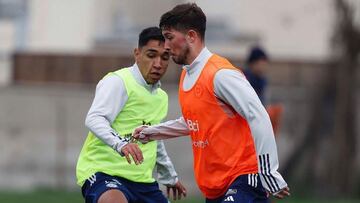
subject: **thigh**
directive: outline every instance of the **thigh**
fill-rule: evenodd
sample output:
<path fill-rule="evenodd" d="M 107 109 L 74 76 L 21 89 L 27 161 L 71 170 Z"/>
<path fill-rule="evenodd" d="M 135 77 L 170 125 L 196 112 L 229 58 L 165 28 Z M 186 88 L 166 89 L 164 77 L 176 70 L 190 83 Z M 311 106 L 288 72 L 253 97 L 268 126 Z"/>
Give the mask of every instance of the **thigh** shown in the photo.
<path fill-rule="evenodd" d="M 132 200 L 133 196 L 124 184 L 122 183 L 114 177 L 106 174 L 101 173 L 97 173 L 93 175 L 85 182 L 85 183 L 82 188 L 82 192 L 86 203 L 98 203 L 99 199 L 102 197 L 101 201 L 102 200 L 108 200 L 113 199 L 113 197 L 119 198 L 123 199 L 124 197 L 127 201 Z"/>
<path fill-rule="evenodd" d="M 159 186 L 157 182 L 151 183 L 141 183 L 131 182 L 127 181 L 127 187 L 136 197 L 137 201 L 135 202 L 148 203 L 168 203 L 167 199 L 159 188 Z"/>
<path fill-rule="evenodd" d="M 158 189 L 158 190 L 150 192 L 145 193 L 141 195 L 141 198 L 142 202 L 147 203 L 167 203 L 169 202 L 167 198 L 164 195 L 161 190 Z"/>

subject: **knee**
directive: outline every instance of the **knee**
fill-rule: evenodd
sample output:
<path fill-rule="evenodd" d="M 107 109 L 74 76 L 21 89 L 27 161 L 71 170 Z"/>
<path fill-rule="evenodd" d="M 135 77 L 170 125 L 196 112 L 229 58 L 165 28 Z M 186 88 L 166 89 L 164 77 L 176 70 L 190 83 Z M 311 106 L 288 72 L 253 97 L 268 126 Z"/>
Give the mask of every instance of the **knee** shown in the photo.
<path fill-rule="evenodd" d="M 99 197 L 98 203 L 128 203 L 128 202 L 125 196 L 121 191 L 117 190 L 109 190 L 105 192 Z"/>

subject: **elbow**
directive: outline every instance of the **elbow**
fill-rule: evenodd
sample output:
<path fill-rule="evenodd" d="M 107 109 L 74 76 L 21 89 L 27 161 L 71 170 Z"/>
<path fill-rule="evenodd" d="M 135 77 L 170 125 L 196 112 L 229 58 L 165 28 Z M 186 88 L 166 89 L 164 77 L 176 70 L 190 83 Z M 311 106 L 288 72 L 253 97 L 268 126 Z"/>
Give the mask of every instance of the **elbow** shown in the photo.
<path fill-rule="evenodd" d="M 94 121 L 95 120 L 97 119 L 93 118 L 95 117 L 88 114 L 86 117 L 84 124 L 86 125 L 84 126 L 90 130 L 93 125 Z"/>
<path fill-rule="evenodd" d="M 84 123 L 85 127 L 89 129 L 89 128 L 91 121 L 90 122 L 91 118 L 90 120 L 89 116 L 87 116 Z"/>

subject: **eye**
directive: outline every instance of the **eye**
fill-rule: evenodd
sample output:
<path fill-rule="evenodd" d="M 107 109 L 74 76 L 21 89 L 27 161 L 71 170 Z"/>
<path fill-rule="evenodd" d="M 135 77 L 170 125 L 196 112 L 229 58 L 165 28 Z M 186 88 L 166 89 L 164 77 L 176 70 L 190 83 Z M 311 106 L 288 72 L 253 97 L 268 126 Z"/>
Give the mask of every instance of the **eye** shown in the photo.
<path fill-rule="evenodd" d="M 146 55 L 148 56 L 146 57 L 152 58 L 156 57 L 156 54 L 152 53 L 150 53 Z"/>
<path fill-rule="evenodd" d="M 174 37 L 170 35 L 166 35 L 165 38 L 169 40 L 172 40 L 173 38 Z"/>
<path fill-rule="evenodd" d="M 162 60 L 167 60 L 165 61 L 169 60 L 170 56 L 169 54 L 165 54 L 161 56 Z"/>

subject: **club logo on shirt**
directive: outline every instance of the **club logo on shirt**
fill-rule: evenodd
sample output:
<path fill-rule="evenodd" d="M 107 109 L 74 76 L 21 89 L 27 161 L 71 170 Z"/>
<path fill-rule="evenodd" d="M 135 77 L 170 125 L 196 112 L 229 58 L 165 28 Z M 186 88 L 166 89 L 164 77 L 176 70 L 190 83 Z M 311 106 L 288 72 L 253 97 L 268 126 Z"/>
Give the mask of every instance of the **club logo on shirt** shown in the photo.
<path fill-rule="evenodd" d="M 129 142 L 131 140 L 132 136 L 132 132 L 124 134 L 123 133 L 123 137 L 125 141 Z M 142 122 L 142 126 L 143 125 L 151 126 L 152 125 L 151 122 L 147 122 L 143 120 Z M 114 133 L 113 135 L 115 136 Z"/>
<path fill-rule="evenodd" d="M 201 96 L 203 92 L 202 88 L 198 85 L 196 85 L 195 88 L 195 96 L 200 97 L 201 97 Z"/>
<path fill-rule="evenodd" d="M 151 122 L 147 122 L 143 120 L 142 123 L 142 125 L 146 125 L 151 126 L 152 125 Z"/>

